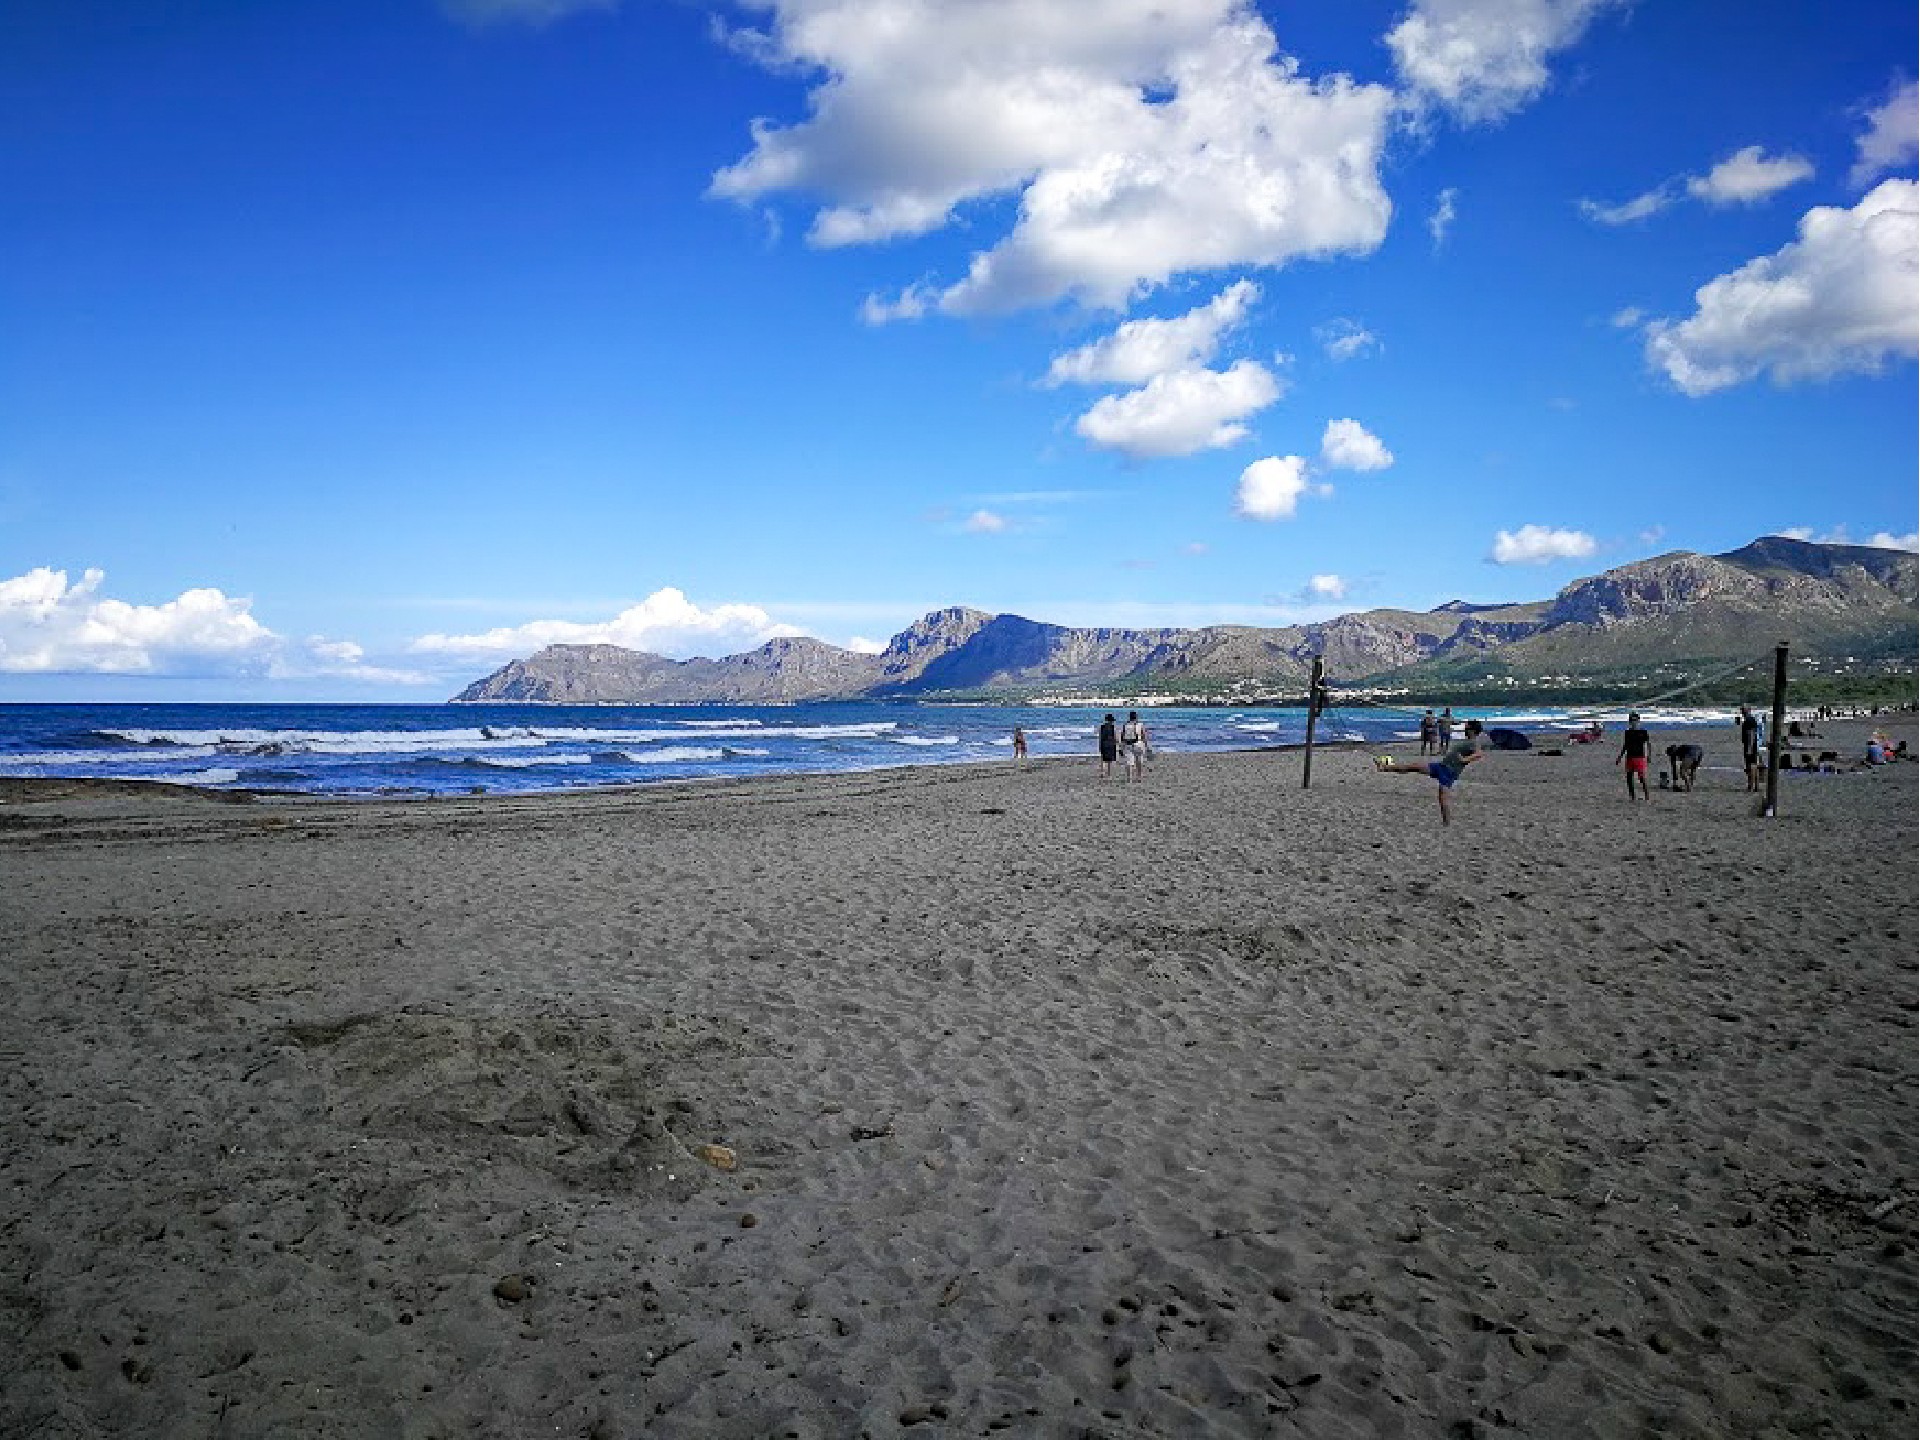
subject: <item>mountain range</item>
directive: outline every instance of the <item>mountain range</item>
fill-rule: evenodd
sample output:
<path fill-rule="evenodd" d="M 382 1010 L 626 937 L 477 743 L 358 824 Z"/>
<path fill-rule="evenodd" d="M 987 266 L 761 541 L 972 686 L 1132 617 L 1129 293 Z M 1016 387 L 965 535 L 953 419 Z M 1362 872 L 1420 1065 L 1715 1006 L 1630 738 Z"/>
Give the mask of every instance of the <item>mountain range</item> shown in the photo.
<path fill-rule="evenodd" d="M 810 638 L 782 638 L 740 655 L 679 660 L 610 645 L 554 645 L 504 666 L 452 697 L 457 702 L 634 703 L 774 703 L 967 695 L 1009 698 L 1126 687 L 1144 693 L 1220 694 L 1251 689 L 1299 694 L 1318 655 L 1335 681 L 1402 689 L 1447 684 L 1575 684 L 1628 673 L 1693 673 L 1762 655 L 1784 638 L 1798 658 L 1913 668 L 1916 644 L 1917 557 L 1907 551 L 1807 542 L 1773 535 L 1721 556 L 1676 551 L 1571 582 L 1550 600 L 1484 606 L 1455 602 L 1427 611 L 1373 609 L 1303 626 L 1217 626 L 1194 629 L 1072 628 L 958 606 L 932 612 L 895 636 L 879 654 L 851 651 Z"/>

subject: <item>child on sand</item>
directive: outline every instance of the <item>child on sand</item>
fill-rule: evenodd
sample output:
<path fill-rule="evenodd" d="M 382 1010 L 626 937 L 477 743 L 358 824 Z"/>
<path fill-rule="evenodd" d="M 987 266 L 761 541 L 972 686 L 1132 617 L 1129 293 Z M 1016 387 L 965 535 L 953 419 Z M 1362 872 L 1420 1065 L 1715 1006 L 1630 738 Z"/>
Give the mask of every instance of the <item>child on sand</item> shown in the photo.
<path fill-rule="evenodd" d="M 1387 756 L 1375 757 L 1376 768 L 1383 773 L 1412 774 L 1425 774 L 1436 780 L 1439 809 L 1443 826 L 1450 825 L 1448 793 L 1468 766 L 1484 758 L 1486 747 L 1480 720 L 1470 719 L 1465 723 L 1462 739 L 1451 744 L 1438 760 L 1430 762 L 1398 762 Z"/>

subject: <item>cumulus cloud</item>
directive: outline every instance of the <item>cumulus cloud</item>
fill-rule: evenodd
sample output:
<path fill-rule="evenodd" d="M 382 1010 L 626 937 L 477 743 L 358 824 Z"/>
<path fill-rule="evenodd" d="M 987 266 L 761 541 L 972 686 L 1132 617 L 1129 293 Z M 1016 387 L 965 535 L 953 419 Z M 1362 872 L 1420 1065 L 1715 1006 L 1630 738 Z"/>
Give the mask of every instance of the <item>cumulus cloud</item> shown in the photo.
<path fill-rule="evenodd" d="M 1789 186 L 1811 178 L 1815 172 L 1811 163 L 1796 154 L 1769 158 L 1759 145 L 1746 147 L 1716 165 L 1705 175 L 1690 178 L 1687 182 L 1688 193 L 1711 205 L 1750 204 L 1766 198 Z"/>
<path fill-rule="evenodd" d="M 1115 450 L 1136 459 L 1173 457 L 1230 446 L 1248 435 L 1244 419 L 1275 402 L 1282 393 L 1280 384 L 1264 366 L 1253 360 L 1240 360 L 1226 371 L 1184 370 L 1159 375 L 1137 390 L 1099 400 L 1075 422 L 1076 432 L 1096 447 Z"/>
<path fill-rule="evenodd" d="M 1370 471 L 1385 469 L 1393 464 L 1394 456 L 1378 438 L 1352 419 L 1337 419 L 1329 422 L 1323 435 L 1321 450 L 1322 463 L 1331 468 Z"/>
<path fill-rule="evenodd" d="M 1260 290 L 1252 281 L 1241 280 L 1223 290 L 1211 302 L 1175 318 L 1130 320 L 1108 336 L 1053 359 L 1045 383 L 1053 387 L 1064 383 L 1138 385 L 1167 372 L 1199 368 L 1214 357 L 1225 334 L 1241 324 Z"/>
<path fill-rule="evenodd" d="M 89 567 L 77 583 L 69 584 L 67 571 L 41 566 L 0 583 L 0 671 L 285 679 L 323 677 L 389 682 L 421 681 L 419 674 L 367 666 L 358 644 L 317 636 L 294 640 L 274 633 L 251 615 L 251 601 L 208 587 L 192 588 L 161 604 L 137 604 L 101 595 L 105 572 Z"/>
<path fill-rule="evenodd" d="M 804 121 L 756 121 L 750 153 L 713 176 L 712 194 L 749 203 L 782 191 L 819 198 L 809 238 L 821 247 L 877 242 L 942 229 L 971 201 L 1018 197 L 1012 230 L 973 258 L 967 274 L 935 293 L 917 286 L 894 301 L 873 297 L 865 309 L 870 320 L 907 317 L 935 305 L 951 315 L 1006 312 L 1068 298 L 1115 309 L 1178 273 L 1370 252 L 1383 240 L 1391 208 L 1376 172 L 1394 102 L 1387 87 L 1301 77 L 1249 0 L 1110 0 L 1090 25 L 1083 0 L 976 0 L 960 6 L 872 0 L 751 0 L 769 19 L 749 48 L 771 64 L 804 67 L 818 77 Z"/>
<path fill-rule="evenodd" d="M 1347 582 L 1337 574 L 1317 574 L 1310 577 L 1306 587 L 1307 598 L 1324 601 L 1338 601 L 1345 598 L 1348 588 Z"/>
<path fill-rule="evenodd" d="M 1583 558 L 1594 554 L 1598 544 L 1592 536 L 1580 531 L 1527 524 L 1512 532 L 1502 530 L 1497 532 L 1489 558 L 1495 564 L 1545 564 L 1555 560 Z"/>
<path fill-rule="evenodd" d="M 1892 532 L 1879 531 L 1862 540 L 1852 539 L 1846 526 L 1839 525 L 1824 533 L 1819 533 L 1811 526 L 1788 527 L 1772 533 L 1782 537 L 1815 543 L 1842 545 L 1858 545 L 1868 547 L 1912 551 L 1920 550 L 1920 533 L 1897 534 Z"/>
<path fill-rule="evenodd" d="M 729 603 L 706 609 L 695 604 L 678 588 L 664 587 L 605 622 L 539 620 L 468 635 L 427 634 L 411 642 L 415 652 L 466 658 L 523 656 L 552 644 L 606 644 L 679 658 L 700 654 L 733 653 L 779 637 L 804 634 L 794 626 L 775 623 L 764 610 L 751 604 Z"/>
<path fill-rule="evenodd" d="M 1263 521 L 1291 518 L 1296 512 L 1299 500 L 1313 490 L 1307 461 L 1301 456 L 1271 456 L 1252 462 L 1241 474 L 1236 491 L 1236 513 L 1245 518 Z"/>
<path fill-rule="evenodd" d="M 876 655 L 883 653 L 887 646 L 887 642 L 860 636 L 853 636 L 848 639 L 844 648 L 859 654 Z"/>
<path fill-rule="evenodd" d="M 1008 528 L 1008 521 L 1000 514 L 983 508 L 975 510 L 963 523 L 963 528 L 967 533 L 980 534 L 995 534 L 1003 532 Z"/>
<path fill-rule="evenodd" d="M 1891 357 L 1913 357 L 1920 349 L 1915 320 L 1920 301 L 1920 189 L 1911 179 L 1883 181 L 1851 210 L 1819 206 L 1802 217 L 1797 241 L 1707 283 L 1696 292 L 1696 312 L 1684 321 L 1654 320 L 1646 327 L 1648 359 L 1683 392 L 1697 397 L 1768 374 L 1779 384 L 1878 370 Z"/>
<path fill-rule="evenodd" d="M 1441 106 L 1468 123 L 1488 122 L 1508 115 L 1536 97 L 1548 84 L 1547 59 L 1578 40 L 1596 13 L 1625 0 L 1415 0 L 1408 16 L 1385 37 L 1404 84 L 1418 96 Z"/>
<path fill-rule="evenodd" d="M 1815 172 L 1811 163 L 1797 155 L 1768 157 L 1759 145 L 1745 147 L 1712 167 L 1707 173 L 1664 183 L 1627 202 L 1612 205 L 1583 199 L 1578 204 L 1583 215 L 1598 223 L 1614 226 L 1624 225 L 1658 214 L 1686 195 L 1713 206 L 1757 203 L 1790 186 L 1811 178 Z"/>
<path fill-rule="evenodd" d="M 1915 81 L 1905 81 L 1882 105 L 1865 110 L 1866 129 L 1857 139 L 1857 157 L 1850 173 L 1850 182 L 1856 186 L 1865 186 L 1883 174 L 1913 165 L 1920 147 L 1920 100 Z"/>
<path fill-rule="evenodd" d="M 1376 353 L 1382 348 L 1378 337 L 1351 319 L 1340 318 L 1316 328 L 1315 335 L 1327 356 L 1338 363 Z"/>
<path fill-rule="evenodd" d="M 578 12 L 616 9 L 620 0 L 442 0 L 442 9 L 454 18 L 470 24 L 523 23 L 539 26 Z"/>

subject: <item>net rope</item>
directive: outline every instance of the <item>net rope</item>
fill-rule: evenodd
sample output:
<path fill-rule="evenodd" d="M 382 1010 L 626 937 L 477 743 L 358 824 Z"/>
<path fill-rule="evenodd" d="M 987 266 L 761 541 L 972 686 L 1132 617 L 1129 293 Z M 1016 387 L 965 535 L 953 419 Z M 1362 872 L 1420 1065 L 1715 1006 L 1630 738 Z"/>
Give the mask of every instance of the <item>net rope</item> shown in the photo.
<path fill-rule="evenodd" d="M 1598 707 L 1569 711 L 1561 720 L 1593 720 L 1624 708 L 1630 711 L 1655 705 L 1721 682 L 1773 659 L 1775 653 L 1770 651 L 1662 693 L 1636 700 L 1610 703 Z M 1358 696 L 1344 696 L 1323 687 L 1322 712 L 1336 707 L 1371 709 L 1421 715 L 1428 707 L 1397 705 Z"/>

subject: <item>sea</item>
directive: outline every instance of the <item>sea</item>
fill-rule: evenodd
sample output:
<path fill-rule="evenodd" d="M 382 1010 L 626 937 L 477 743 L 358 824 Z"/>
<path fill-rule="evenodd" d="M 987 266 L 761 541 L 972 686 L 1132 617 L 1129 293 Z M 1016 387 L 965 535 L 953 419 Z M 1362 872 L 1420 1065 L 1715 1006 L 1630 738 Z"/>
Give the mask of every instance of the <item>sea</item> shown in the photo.
<path fill-rule="evenodd" d="M 480 793 L 520 793 L 1011 760 L 1013 729 L 1024 729 L 1032 758 L 1094 755 L 1098 723 L 1114 705 L 1058 706 L 957 705 L 915 702 L 850 702 L 763 706 L 284 704 L 0 704 L 0 777 L 137 780 L 326 797 L 398 798 Z M 1153 707 L 1142 712 L 1157 753 L 1238 751 L 1304 743 L 1307 717 L 1303 708 Z M 1320 715 L 1315 740 L 1388 746 L 1417 739 L 1417 710 L 1337 707 Z M 1456 718 L 1521 729 L 1540 739 L 1574 730 L 1597 712 L 1539 709 L 1459 709 Z M 1647 714 L 1651 726 L 1723 722 L 1732 712 L 1687 710 Z M 1616 731 L 1625 711 L 1604 711 L 1599 717 Z"/>

